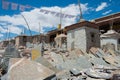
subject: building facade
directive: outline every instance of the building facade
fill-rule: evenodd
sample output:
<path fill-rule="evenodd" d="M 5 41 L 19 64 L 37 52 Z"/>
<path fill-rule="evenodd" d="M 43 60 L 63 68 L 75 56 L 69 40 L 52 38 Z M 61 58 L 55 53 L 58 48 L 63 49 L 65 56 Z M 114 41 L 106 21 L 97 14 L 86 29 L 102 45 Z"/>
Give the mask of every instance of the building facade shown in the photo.
<path fill-rule="evenodd" d="M 98 25 L 99 29 L 100 30 L 104 30 L 103 34 L 104 33 L 108 31 L 109 30 L 110 30 L 111 25 L 112 27 L 112 29 L 120 33 L 120 12 L 113 14 L 102 17 L 94 20 L 94 22 Z"/>
<path fill-rule="evenodd" d="M 20 36 L 15 37 L 15 45 L 16 47 L 19 47 L 19 46 L 26 46 L 26 42 L 29 42 L 31 39 L 29 36 L 26 36 L 26 35 L 20 35 Z M 29 40 L 29 41 L 28 40 Z"/>
<path fill-rule="evenodd" d="M 94 23 L 86 21 L 81 22 L 76 24 L 74 24 L 70 26 L 66 27 L 67 33 L 67 46 L 68 50 L 76 49 L 80 49 L 85 52 L 88 52 L 91 47 L 100 47 L 100 41 L 99 30 L 97 29 L 97 25 Z"/>
<path fill-rule="evenodd" d="M 104 47 L 108 45 L 106 44 L 110 44 L 113 45 L 114 50 L 118 51 L 119 49 L 120 51 L 119 47 L 120 49 L 120 34 L 113 30 L 108 30 L 107 33 L 105 33 L 100 36 L 101 38 L 101 48 L 105 48 Z"/>

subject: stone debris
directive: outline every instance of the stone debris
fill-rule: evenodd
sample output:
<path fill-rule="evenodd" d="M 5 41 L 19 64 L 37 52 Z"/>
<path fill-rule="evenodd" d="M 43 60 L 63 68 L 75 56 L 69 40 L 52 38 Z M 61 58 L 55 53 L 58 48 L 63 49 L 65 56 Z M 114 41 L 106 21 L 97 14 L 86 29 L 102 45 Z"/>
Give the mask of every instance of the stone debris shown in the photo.
<path fill-rule="evenodd" d="M 116 80 L 116 76 L 118 76 L 120 68 L 120 53 L 112 50 L 105 51 L 105 52 L 101 49 L 94 47 L 92 47 L 88 53 L 86 53 L 79 49 L 75 49 L 71 51 L 69 51 L 61 49 L 52 48 L 52 49 L 45 50 L 43 56 L 41 54 L 40 45 L 35 44 L 34 47 L 35 48 L 29 49 L 31 48 L 27 48 L 23 50 L 24 55 L 21 58 L 21 52 L 18 53 L 13 47 L 7 48 L 6 49 L 3 56 L 5 57 L 2 59 L 7 60 L 5 61 L 9 63 L 3 63 L 1 67 L 6 70 L 6 73 L 2 75 L 1 80 L 108 80 L 113 79 L 111 80 Z M 30 54 L 29 58 L 24 54 L 26 54 L 28 53 Z M 38 50 L 35 52 L 33 52 L 33 50 Z M 7 51 L 11 51 L 11 52 L 7 53 Z M 14 55 L 11 58 L 10 55 Z M 7 58 L 9 55 L 9 59 Z M 12 54 L 10 53 L 12 52 Z M 19 56 L 20 54 L 20 58 Z M 34 60 L 33 58 L 34 56 Z M 33 54 L 34 53 L 36 54 Z M 36 55 L 38 56 L 35 56 Z M 5 65 L 6 64 L 8 65 Z"/>
<path fill-rule="evenodd" d="M 22 59 L 16 58 L 11 58 L 13 59 L 10 59 L 9 64 L 8 68 L 9 66 L 8 72 L 6 76 L 7 76 L 6 79 L 7 80 L 49 80 L 50 78 L 50 80 L 55 77 L 55 72 L 51 70 L 39 63 L 34 62 L 23 58 Z"/>
<path fill-rule="evenodd" d="M 119 61 L 115 58 L 112 56 L 106 56 L 104 57 L 103 57 L 105 61 L 112 65 L 119 67 L 120 65 Z"/>
<path fill-rule="evenodd" d="M 92 47 L 91 46 L 90 52 L 94 54 L 96 54 L 98 50 L 98 48 Z"/>
<path fill-rule="evenodd" d="M 95 78 L 104 79 L 110 79 L 112 76 L 113 75 L 103 72 L 98 71 L 100 70 L 94 70 L 90 69 L 85 72 L 88 76 Z"/>
<path fill-rule="evenodd" d="M 109 66 L 111 66 L 107 63 L 101 58 L 93 57 L 95 58 L 90 58 L 90 60 L 89 61 L 95 65 L 100 65 Z"/>
<path fill-rule="evenodd" d="M 60 71 L 57 69 L 50 63 L 44 58 L 42 57 L 38 57 L 35 61 L 43 65 L 52 70 L 56 73 Z"/>

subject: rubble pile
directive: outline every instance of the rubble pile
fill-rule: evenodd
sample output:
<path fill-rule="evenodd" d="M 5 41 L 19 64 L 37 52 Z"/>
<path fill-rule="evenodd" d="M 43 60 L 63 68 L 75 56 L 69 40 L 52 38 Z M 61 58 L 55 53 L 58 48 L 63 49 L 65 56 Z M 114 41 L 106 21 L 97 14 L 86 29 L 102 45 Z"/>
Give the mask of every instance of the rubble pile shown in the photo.
<path fill-rule="evenodd" d="M 35 47 L 30 50 L 26 48 L 22 53 L 26 53 L 25 54 L 31 51 L 31 55 L 27 56 L 28 55 L 25 55 L 21 57 L 21 52 L 19 53 L 12 47 L 6 48 L 6 49 L 3 56 L 4 56 L 3 60 L 9 59 L 3 64 L 7 64 L 5 68 L 2 66 L 6 71 L 6 73 L 5 74 L 1 76 L 1 80 L 120 80 L 118 79 L 120 76 L 120 56 L 119 51 L 117 51 L 106 49 L 108 50 L 104 52 L 102 49 L 94 47 L 92 47 L 88 53 L 83 51 L 79 49 L 75 49 L 71 51 L 64 50 L 55 48 L 44 51 L 42 54 L 36 44 Z M 10 51 L 11 49 L 12 53 L 11 55 Z M 14 55 L 14 53 L 17 53 L 17 55 Z M 8 50 L 9 52 L 9 53 L 7 52 Z M 43 54 L 43 56 L 40 55 Z M 12 58 L 11 56 L 12 54 Z M 36 55 L 38 56 L 35 56 Z"/>
<path fill-rule="evenodd" d="M 57 51 L 47 51 L 46 54 L 43 57 L 48 60 L 49 63 L 51 63 L 57 69 L 60 71 L 60 75 L 56 76 L 61 79 L 60 80 L 109 80 L 112 79 L 113 76 L 113 73 L 117 70 L 119 70 L 120 69 L 120 54 L 116 53 L 115 51 L 112 50 L 109 50 L 106 52 L 103 51 L 104 51 L 98 48 L 93 47 L 90 49 L 89 53 L 84 53 L 84 52 L 82 52 L 82 50 L 78 49 L 68 52 L 66 51 L 65 53 L 64 51 L 59 51 L 58 53 Z M 66 75 L 66 72 L 68 75 Z M 64 76 L 61 76 L 61 75 L 64 75 Z M 62 52 L 64 52 L 63 54 Z M 66 77 L 64 77 L 66 75 Z M 59 74 L 59 72 L 58 73 Z M 68 77 L 68 76 L 70 76 Z M 119 74 L 119 73 L 118 73 Z M 59 79 L 58 80 L 59 80 Z"/>

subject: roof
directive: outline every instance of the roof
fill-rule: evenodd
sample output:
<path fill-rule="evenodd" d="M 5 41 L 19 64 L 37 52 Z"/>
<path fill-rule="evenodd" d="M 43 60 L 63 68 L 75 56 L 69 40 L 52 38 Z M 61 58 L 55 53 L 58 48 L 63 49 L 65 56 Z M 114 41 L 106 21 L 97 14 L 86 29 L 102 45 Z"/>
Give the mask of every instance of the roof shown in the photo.
<path fill-rule="evenodd" d="M 107 32 L 101 35 L 101 37 L 115 37 L 120 38 L 120 34 L 117 32 L 113 30 L 108 30 Z"/>
<path fill-rule="evenodd" d="M 50 35 L 55 34 L 59 32 L 63 31 L 63 29 L 57 29 L 50 31 L 46 34 Z"/>
<path fill-rule="evenodd" d="M 106 24 L 110 24 L 110 23 L 113 19 L 113 22 L 120 22 L 120 11 L 119 13 L 113 14 L 106 16 L 96 19 L 95 20 L 96 24 L 98 24 L 100 26 Z"/>
<path fill-rule="evenodd" d="M 37 35 L 33 35 L 33 37 L 40 36 L 46 36 L 43 34 L 35 34 Z"/>
<path fill-rule="evenodd" d="M 117 17 L 120 16 L 120 12 L 106 16 L 99 18 L 95 19 L 95 21 L 99 21 L 109 18 L 113 17 Z"/>
<path fill-rule="evenodd" d="M 27 59 L 21 58 L 12 58 L 11 60 L 10 58 L 9 65 L 8 73 L 9 79 L 6 80 L 43 80 L 47 78 L 55 75 L 54 71 L 51 70 L 39 63 L 31 61 Z"/>
<path fill-rule="evenodd" d="M 68 31 L 71 30 L 82 27 L 84 27 L 84 26 L 93 28 L 98 29 L 97 23 L 96 25 L 94 22 L 85 21 L 81 21 L 81 22 L 74 24 L 71 25 L 64 28 Z"/>
<path fill-rule="evenodd" d="M 26 36 L 27 38 L 27 35 L 23 34 L 21 35 L 19 35 L 14 38 Z"/>

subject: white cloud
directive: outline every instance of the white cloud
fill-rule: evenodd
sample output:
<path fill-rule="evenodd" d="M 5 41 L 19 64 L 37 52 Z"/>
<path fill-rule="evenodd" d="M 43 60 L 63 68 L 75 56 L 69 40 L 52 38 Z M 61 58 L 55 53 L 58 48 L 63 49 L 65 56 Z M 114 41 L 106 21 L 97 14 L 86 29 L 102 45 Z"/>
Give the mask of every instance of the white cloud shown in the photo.
<path fill-rule="evenodd" d="M 0 34 L 0 37 L 3 37 L 3 34 Z"/>
<path fill-rule="evenodd" d="M 11 33 L 18 34 L 18 35 L 23 31 L 21 29 L 16 26 L 12 25 L 8 25 L 7 27 L 9 28 L 7 30 L 6 26 L 4 28 L 0 26 L 0 31 L 3 33 L 7 33 L 9 31 Z"/>
<path fill-rule="evenodd" d="M 104 15 L 105 15 L 113 11 L 111 10 L 109 10 L 101 14 Z"/>
<path fill-rule="evenodd" d="M 0 22 L 1 25 L 3 26 L 7 25 L 7 23 Z"/>
<path fill-rule="evenodd" d="M 75 15 L 75 16 L 79 15 L 79 10 L 78 5 L 72 4 L 71 4 L 67 6 L 62 8 L 57 6 L 49 7 L 42 7 L 39 9 L 37 8 L 32 10 L 28 12 L 22 12 L 22 13 L 18 15 L 8 16 L 10 15 L 0 16 L 0 21 L 3 21 L 11 23 L 12 26 L 11 26 L 9 25 L 6 27 L 10 27 L 10 30 L 12 33 L 19 34 L 21 33 L 21 29 L 16 26 L 14 26 L 12 25 L 21 25 L 26 27 L 27 29 L 27 26 L 22 16 L 21 15 L 21 14 L 24 15 L 29 25 L 31 30 L 34 31 L 38 32 L 39 30 L 39 22 L 42 28 L 43 27 L 50 27 L 54 26 L 58 27 L 57 26 L 60 22 L 60 18 L 50 14 L 45 14 L 40 12 L 40 9 L 43 9 L 56 12 L 60 12 L 60 9 L 62 9 L 62 11 L 64 14 Z M 62 21 L 62 27 L 63 27 L 67 26 L 76 22 L 76 19 L 74 18 L 63 18 Z M 83 14 L 89 10 L 91 8 L 89 8 L 87 3 L 85 4 L 81 4 L 82 8 Z"/>
<path fill-rule="evenodd" d="M 7 29 L 5 29 L 0 26 L 0 32 L 5 33 L 7 32 Z"/>
<path fill-rule="evenodd" d="M 104 8 L 108 6 L 106 2 L 102 2 L 101 5 L 99 5 L 96 9 L 96 11 L 99 11 L 104 9 Z"/>
<path fill-rule="evenodd" d="M 11 33 L 18 34 L 18 35 L 21 34 L 22 31 L 23 30 L 13 25 L 9 25 L 9 30 Z"/>

